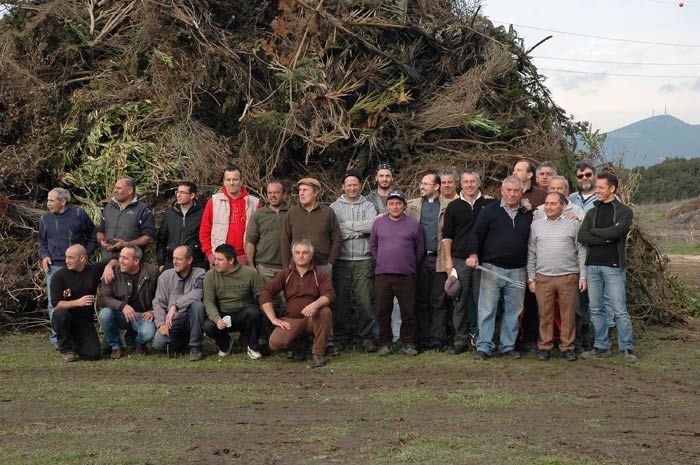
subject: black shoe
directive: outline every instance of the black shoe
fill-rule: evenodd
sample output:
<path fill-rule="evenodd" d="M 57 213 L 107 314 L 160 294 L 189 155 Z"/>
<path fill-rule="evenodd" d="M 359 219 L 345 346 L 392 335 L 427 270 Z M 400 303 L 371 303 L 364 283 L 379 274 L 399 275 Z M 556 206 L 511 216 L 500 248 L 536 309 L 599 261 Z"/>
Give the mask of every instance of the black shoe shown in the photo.
<path fill-rule="evenodd" d="M 293 351 L 293 355 L 292 359 L 296 362 L 305 362 L 307 357 L 306 348 L 302 348 Z"/>
<path fill-rule="evenodd" d="M 440 353 L 445 351 L 445 346 L 441 344 L 436 344 L 431 347 L 431 350 L 436 353 Z"/>
<path fill-rule="evenodd" d="M 112 347 L 104 342 L 103 341 L 101 348 L 101 354 L 104 355 L 108 355 L 112 353 Z"/>
<path fill-rule="evenodd" d="M 475 354 L 474 358 L 477 360 L 483 361 L 487 360 L 490 356 L 486 353 L 482 351 L 477 351 Z"/>
<path fill-rule="evenodd" d="M 461 345 L 457 346 L 454 346 L 450 353 L 453 355 L 458 355 L 469 351 L 469 349 L 467 345 Z"/>
<path fill-rule="evenodd" d="M 189 361 L 194 362 L 202 360 L 203 356 L 203 353 L 201 347 L 196 347 L 194 346 L 190 348 L 190 352 Z"/>
<path fill-rule="evenodd" d="M 287 351 L 286 356 L 287 359 L 292 360 L 293 360 L 295 355 L 295 351 L 291 350 L 292 351 Z"/>
<path fill-rule="evenodd" d="M 521 358 L 521 354 L 517 351 L 515 350 L 511 350 L 501 354 L 504 356 L 502 357 L 513 359 L 519 359 Z"/>
<path fill-rule="evenodd" d="M 567 361 L 576 361 L 577 358 L 575 353 L 574 351 L 569 349 L 570 350 L 565 350 L 562 355 L 563 355 L 563 358 Z"/>
<path fill-rule="evenodd" d="M 330 345 L 326 347 L 326 355 L 328 356 L 335 357 L 340 355 L 341 353 L 339 349 L 334 345 Z"/>
<path fill-rule="evenodd" d="M 327 363 L 323 356 L 313 354 L 313 362 L 314 360 L 313 368 L 320 368 L 326 365 Z"/>
<path fill-rule="evenodd" d="M 551 355 L 549 350 L 538 350 L 537 355 L 538 360 L 543 361 L 549 361 Z"/>

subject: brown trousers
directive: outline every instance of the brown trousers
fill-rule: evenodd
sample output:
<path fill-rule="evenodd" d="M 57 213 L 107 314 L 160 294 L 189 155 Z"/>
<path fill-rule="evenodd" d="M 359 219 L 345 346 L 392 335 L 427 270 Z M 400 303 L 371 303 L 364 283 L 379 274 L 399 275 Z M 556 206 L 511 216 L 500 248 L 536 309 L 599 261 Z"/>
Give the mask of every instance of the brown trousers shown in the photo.
<path fill-rule="evenodd" d="M 277 327 L 276 326 L 269 339 L 269 345 L 272 350 L 285 350 L 298 347 L 298 340 L 304 338 L 309 335 L 314 335 L 314 340 L 312 350 L 313 355 L 323 356 L 325 353 L 328 337 L 332 327 L 332 314 L 330 308 L 326 306 L 321 308 L 311 317 L 295 318 L 283 317 L 282 320 L 288 322 L 292 327 L 287 330 Z"/>
<path fill-rule="evenodd" d="M 578 274 L 571 274 L 560 276 L 547 276 L 537 273 L 536 278 L 536 295 L 539 311 L 539 337 L 538 350 L 553 350 L 554 317 L 557 295 L 559 299 L 559 305 L 561 321 L 560 340 L 559 348 L 562 352 L 574 349 L 575 331 L 575 320 L 579 278 Z"/>

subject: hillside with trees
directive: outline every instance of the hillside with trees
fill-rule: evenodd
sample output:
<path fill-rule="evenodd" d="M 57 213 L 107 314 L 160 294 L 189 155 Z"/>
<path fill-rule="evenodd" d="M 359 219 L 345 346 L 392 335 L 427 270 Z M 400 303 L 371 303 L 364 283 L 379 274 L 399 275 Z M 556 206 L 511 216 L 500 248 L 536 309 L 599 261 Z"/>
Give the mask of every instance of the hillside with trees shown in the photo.
<path fill-rule="evenodd" d="M 644 168 L 638 168 L 631 171 L 639 174 L 640 182 L 632 198 L 635 203 L 659 203 L 687 199 L 700 196 L 700 158 L 693 159 L 671 158 L 659 164 Z"/>

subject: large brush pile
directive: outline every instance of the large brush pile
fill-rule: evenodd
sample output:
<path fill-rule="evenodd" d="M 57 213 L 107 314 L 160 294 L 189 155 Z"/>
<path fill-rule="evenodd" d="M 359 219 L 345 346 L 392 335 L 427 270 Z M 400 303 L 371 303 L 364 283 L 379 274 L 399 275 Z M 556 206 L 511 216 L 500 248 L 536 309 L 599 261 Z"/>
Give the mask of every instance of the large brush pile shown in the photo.
<path fill-rule="evenodd" d="M 487 185 L 503 178 L 522 156 L 537 162 L 564 154 L 574 128 L 554 102 L 514 31 L 495 27 L 478 12 L 478 3 L 458 0 L 353 0 L 347 1 L 293 0 L 265 1 L 189 0 L 18 0 L 0 23 L 0 156 L 0 188 L 11 204 L 0 225 L 4 249 L 0 277 L 4 292 L 0 296 L 0 325 L 15 325 L 40 307 L 41 281 L 35 262 L 34 219 L 48 189 L 62 184 L 96 219 L 117 178 L 128 176 L 137 180 L 139 196 L 154 206 L 171 197 L 174 180 L 190 178 L 211 192 L 219 183 L 221 170 L 231 160 L 241 165 L 251 190 L 260 192 L 268 179 L 280 177 L 292 180 L 310 174 L 325 182 L 324 200 L 332 200 L 338 192 L 340 174 L 349 167 L 368 172 L 379 162 L 391 162 L 398 170 L 398 186 L 415 193 L 418 175 L 443 166 L 472 167 L 484 172 Z"/>

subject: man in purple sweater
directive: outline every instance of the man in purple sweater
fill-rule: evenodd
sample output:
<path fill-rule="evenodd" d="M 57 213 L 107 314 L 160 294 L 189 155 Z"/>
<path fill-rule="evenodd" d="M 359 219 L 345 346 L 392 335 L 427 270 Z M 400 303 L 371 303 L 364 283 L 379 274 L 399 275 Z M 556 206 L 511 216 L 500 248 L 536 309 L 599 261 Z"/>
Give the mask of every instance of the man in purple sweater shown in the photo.
<path fill-rule="evenodd" d="M 403 345 L 401 353 L 413 356 L 417 355 L 415 344 L 416 323 L 415 316 L 415 293 L 417 268 L 425 253 L 424 241 L 421 227 L 418 221 L 404 214 L 407 203 L 405 195 L 400 191 L 392 191 L 387 198 L 387 214 L 374 222 L 370 237 L 370 247 L 372 255 L 376 259 L 375 280 L 375 296 L 377 307 L 376 316 L 379 328 L 379 355 L 386 356 L 392 353 L 391 315 L 394 296 L 398 300 L 401 312 L 401 320 L 400 339 Z"/>

